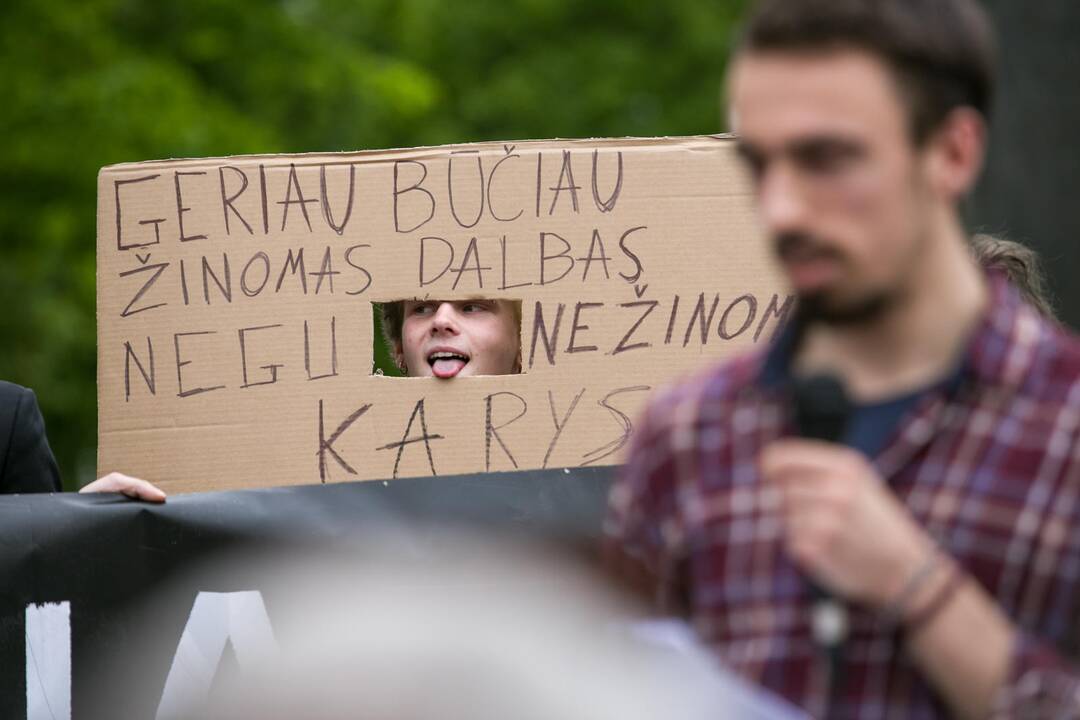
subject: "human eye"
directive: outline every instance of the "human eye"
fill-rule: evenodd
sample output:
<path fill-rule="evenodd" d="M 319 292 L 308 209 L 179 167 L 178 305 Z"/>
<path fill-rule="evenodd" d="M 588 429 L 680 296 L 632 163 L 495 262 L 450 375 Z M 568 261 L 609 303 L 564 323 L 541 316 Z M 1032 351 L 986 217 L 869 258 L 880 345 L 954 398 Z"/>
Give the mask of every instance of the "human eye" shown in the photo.
<path fill-rule="evenodd" d="M 759 182 L 765 171 L 766 161 L 764 155 L 756 148 L 744 142 L 737 145 L 737 153 L 743 164 L 750 172 L 755 183 Z"/>
<path fill-rule="evenodd" d="M 485 312 L 491 309 L 487 303 L 480 301 L 468 301 L 462 304 L 462 311 L 466 313 L 474 313 Z"/>
<path fill-rule="evenodd" d="M 434 310 L 435 304 L 430 302 L 414 303 L 409 309 L 408 315 L 421 316 L 430 315 Z"/>
<path fill-rule="evenodd" d="M 837 140 L 820 140 L 806 143 L 796 148 L 793 153 L 793 158 L 800 167 L 811 173 L 822 175 L 837 174 L 849 168 L 862 154 L 861 148 L 854 143 Z"/>

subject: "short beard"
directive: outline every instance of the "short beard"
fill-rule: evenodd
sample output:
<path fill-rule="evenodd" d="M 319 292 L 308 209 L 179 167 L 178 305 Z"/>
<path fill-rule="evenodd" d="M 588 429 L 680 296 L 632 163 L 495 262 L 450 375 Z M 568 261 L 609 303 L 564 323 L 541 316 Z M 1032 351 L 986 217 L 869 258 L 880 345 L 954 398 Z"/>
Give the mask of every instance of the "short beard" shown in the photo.
<path fill-rule="evenodd" d="M 881 319 L 894 304 L 894 298 L 886 292 L 879 292 L 853 302 L 841 305 L 831 301 L 822 293 L 813 293 L 798 297 L 798 312 L 800 320 L 807 325 L 817 323 L 837 327 L 850 327 L 870 325 Z"/>
<path fill-rule="evenodd" d="M 825 325 L 851 327 L 872 324 L 884 316 L 894 303 L 895 296 L 886 291 L 876 291 L 856 300 L 843 303 L 831 298 L 827 290 L 821 290 L 798 296 L 798 312 L 801 323 L 805 325 L 820 323 Z M 821 242 L 806 232 L 786 232 L 774 239 L 774 253 L 782 262 L 792 254 L 810 252 L 833 258 L 841 263 L 846 259 L 827 243 Z"/>

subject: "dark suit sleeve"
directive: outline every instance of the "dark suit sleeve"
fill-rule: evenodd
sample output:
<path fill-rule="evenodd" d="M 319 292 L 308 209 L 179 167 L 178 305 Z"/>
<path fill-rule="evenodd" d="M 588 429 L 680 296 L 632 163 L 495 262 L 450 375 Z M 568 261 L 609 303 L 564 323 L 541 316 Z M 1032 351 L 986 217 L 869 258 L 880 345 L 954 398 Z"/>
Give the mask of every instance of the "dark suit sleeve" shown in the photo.
<path fill-rule="evenodd" d="M 60 492 L 61 486 L 58 468 L 45 434 L 44 422 L 34 394 L 31 390 L 8 383 L 0 383 L 0 462 L 0 493 Z"/>

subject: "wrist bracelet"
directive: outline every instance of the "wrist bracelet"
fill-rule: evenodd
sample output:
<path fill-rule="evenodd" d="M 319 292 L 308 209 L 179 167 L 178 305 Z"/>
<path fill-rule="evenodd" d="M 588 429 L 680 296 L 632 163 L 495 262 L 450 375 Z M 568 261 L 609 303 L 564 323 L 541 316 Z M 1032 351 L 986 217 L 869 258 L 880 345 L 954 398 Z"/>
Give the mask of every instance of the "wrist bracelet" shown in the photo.
<path fill-rule="evenodd" d="M 886 607 L 883 612 L 886 617 L 897 623 L 902 622 L 907 614 L 911 600 L 931 576 L 933 572 L 941 563 L 941 557 L 936 547 L 932 547 L 923 563 L 908 580 L 900 591 Z"/>
<path fill-rule="evenodd" d="M 965 579 L 964 573 L 955 565 L 951 565 L 949 577 L 933 597 L 927 604 L 907 620 L 905 629 L 908 636 L 911 637 L 928 624 L 948 605 Z"/>

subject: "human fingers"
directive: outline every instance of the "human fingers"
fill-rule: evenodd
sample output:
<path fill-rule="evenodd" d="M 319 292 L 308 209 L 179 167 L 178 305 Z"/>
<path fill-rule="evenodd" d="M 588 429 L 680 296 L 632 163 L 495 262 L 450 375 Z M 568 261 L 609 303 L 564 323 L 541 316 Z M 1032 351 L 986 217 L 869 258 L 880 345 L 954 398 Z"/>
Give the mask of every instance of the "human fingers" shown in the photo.
<path fill-rule="evenodd" d="M 861 455 L 846 446 L 822 441 L 799 438 L 784 438 L 768 444 L 762 451 L 758 459 L 759 468 L 763 474 L 770 476 L 787 471 L 798 469 L 831 469 L 844 468 L 857 465 L 861 459 Z"/>
<path fill-rule="evenodd" d="M 121 493 L 131 498 L 148 502 L 161 503 L 165 501 L 166 495 L 163 491 L 148 481 L 116 472 L 112 472 L 80 489 L 80 493 L 116 492 Z"/>

